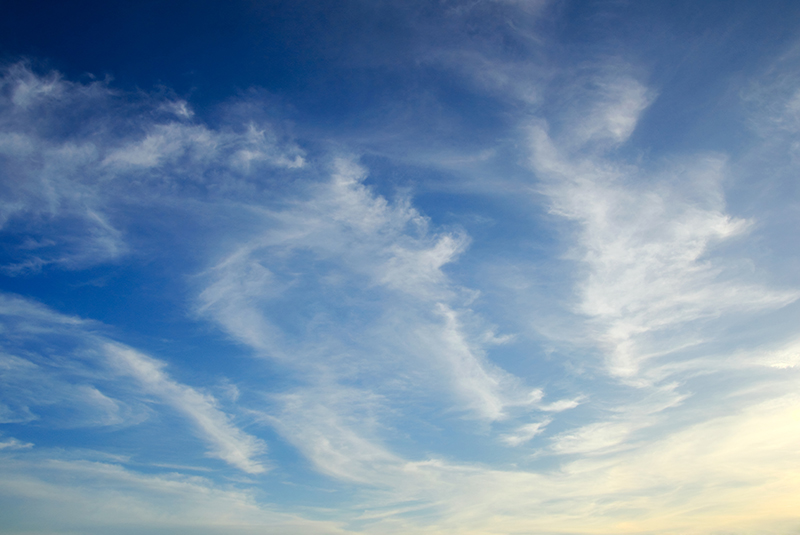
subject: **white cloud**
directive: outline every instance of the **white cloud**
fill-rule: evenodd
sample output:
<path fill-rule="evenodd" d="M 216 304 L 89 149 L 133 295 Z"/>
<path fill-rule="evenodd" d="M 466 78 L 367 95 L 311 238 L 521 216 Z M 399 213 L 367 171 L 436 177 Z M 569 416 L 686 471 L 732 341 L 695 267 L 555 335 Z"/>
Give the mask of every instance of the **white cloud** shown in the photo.
<path fill-rule="evenodd" d="M 226 331 L 239 340 L 260 352 L 264 352 L 273 357 L 284 356 L 279 344 L 281 339 L 279 331 L 263 316 L 258 307 L 258 300 L 279 294 L 282 286 L 275 279 L 271 271 L 256 260 L 251 258 L 249 248 L 244 248 L 223 261 L 212 270 L 216 278 L 199 295 L 200 306 L 198 311 L 203 314 L 211 313 Z"/>
<path fill-rule="evenodd" d="M 745 233 L 750 223 L 726 214 L 722 185 L 725 168 L 724 160 L 713 156 L 703 157 L 673 167 L 644 181 L 639 177 L 646 171 L 598 156 L 566 153 L 555 145 L 541 125 L 531 129 L 533 168 L 542 181 L 542 190 L 550 200 L 552 212 L 576 222 L 578 226 L 575 255 L 586 269 L 577 289 L 580 301 L 575 311 L 588 317 L 596 341 L 607 351 L 608 371 L 620 377 L 634 378 L 645 361 L 693 344 L 692 331 L 674 332 L 689 322 L 717 317 L 723 314 L 740 313 L 780 307 L 797 299 L 796 292 L 773 290 L 737 276 L 728 260 L 716 260 L 710 253 L 712 248 Z"/>
<path fill-rule="evenodd" d="M 630 447 L 629 440 L 631 433 L 637 428 L 627 422 L 596 422 L 561 434 L 555 437 L 551 449 L 558 454 L 567 454 L 605 452 L 614 449 Z"/>
<path fill-rule="evenodd" d="M 536 405 L 540 410 L 548 412 L 559 412 L 577 407 L 584 401 L 584 396 L 580 396 L 573 399 L 566 399 L 555 401 L 551 403 Z"/>
<path fill-rule="evenodd" d="M 154 396 L 184 415 L 210 448 L 209 455 L 218 458 L 247 473 L 261 473 L 266 469 L 257 459 L 264 449 L 263 443 L 235 426 L 228 415 L 219 409 L 215 398 L 174 380 L 163 369 L 166 364 L 93 332 L 98 325 L 78 318 L 62 315 L 34 302 L 17 297 L 0 294 L 0 324 L 7 332 L 13 328 L 14 336 L 7 336 L 3 342 L 4 354 L 0 354 L 0 379 L 3 385 L 3 409 L 0 413 L 5 422 L 18 422 L 40 418 L 35 413 L 41 409 L 45 412 L 53 408 L 68 409 L 65 414 L 50 419 L 44 418 L 42 424 L 51 427 L 77 427 L 131 425 L 141 422 L 148 413 L 141 400 Z M 134 379 L 138 385 L 133 394 L 120 384 L 126 376 Z M 27 357 L 14 356 L 11 352 L 23 354 Z"/>
<path fill-rule="evenodd" d="M 391 474 L 397 471 L 401 459 L 379 444 L 376 439 L 365 436 L 367 430 L 375 425 L 375 410 L 380 406 L 380 400 L 370 393 L 333 385 L 321 385 L 316 388 L 303 389 L 276 397 L 281 409 L 275 416 L 265 415 L 265 421 L 273 425 L 309 459 L 321 472 L 343 480 L 378 486 L 392 485 Z"/>
<path fill-rule="evenodd" d="M 600 76 L 592 82 L 592 98 L 588 99 L 591 103 L 588 113 L 584 113 L 580 118 L 574 118 L 575 123 L 569 134 L 571 144 L 578 147 L 584 144 L 598 142 L 623 143 L 631 136 L 641 114 L 654 99 L 646 87 L 633 78 L 623 75 L 613 74 Z"/>
<path fill-rule="evenodd" d="M 0 450 L 7 450 L 28 449 L 33 447 L 33 443 L 24 443 L 20 441 L 15 438 L 11 438 L 6 440 L 0 441 Z"/>
<path fill-rule="evenodd" d="M 0 87 L 10 89 L 10 101 L 17 107 L 24 109 L 45 100 L 52 100 L 59 99 L 68 88 L 72 88 L 73 84 L 63 81 L 59 73 L 52 73 L 45 77 L 36 76 L 25 64 L 19 63 L 11 66 L 8 70 L 0 83 Z"/>
<path fill-rule="evenodd" d="M 756 531 L 777 534 L 799 520 L 791 498 L 798 490 L 793 465 L 799 460 L 791 445 L 797 438 L 798 399 L 792 395 L 756 403 L 676 430 L 638 436 L 638 441 L 621 446 L 634 430 L 626 424 L 591 425 L 563 438 L 562 445 L 577 458 L 558 469 L 539 472 L 493 469 L 479 465 L 460 464 L 434 459 L 407 461 L 390 454 L 372 442 L 355 439 L 350 427 L 322 406 L 293 414 L 285 413 L 286 421 L 297 430 L 299 447 L 311 450 L 311 459 L 332 463 L 323 465 L 334 474 L 343 469 L 345 476 L 375 488 L 354 505 L 371 533 L 438 533 L 442 531 L 465 533 L 602 533 L 685 533 L 701 535 L 715 529 L 743 535 Z M 519 440 L 537 432 L 533 424 L 520 429 Z M 345 463 L 337 454 L 351 448 L 365 456 L 348 456 Z M 334 426 L 338 431 L 316 435 L 316 429 Z M 310 414 L 314 425 L 304 420 Z M 731 506 L 738 512 L 731 517 Z M 582 456 L 583 451 L 597 454 Z"/>
<path fill-rule="evenodd" d="M 156 395 L 189 418 L 204 439 L 213 446 L 210 455 L 221 459 L 247 473 L 261 473 L 265 471 L 264 465 L 254 459 L 265 449 L 263 443 L 254 437 L 243 432 L 231 423 L 228 416 L 217 408 L 216 400 L 211 395 L 203 394 L 192 388 L 174 381 L 161 369 L 166 365 L 127 347 L 112 343 L 106 343 L 103 347 L 105 354 L 119 373 L 132 376 L 139 382 L 145 392 Z"/>
<path fill-rule="evenodd" d="M 775 350 L 752 352 L 747 361 L 755 361 L 772 367 L 781 369 L 786 368 L 793 368 L 800 365 L 800 340 L 794 340 Z"/>
<path fill-rule="evenodd" d="M 0 204 L 0 229 L 8 239 L 28 243 L 34 240 L 42 245 L 37 248 L 15 247 L 10 262 L 1 268 L 11 275 L 39 270 L 47 266 L 74 269 L 118 260 L 130 252 L 127 211 L 131 206 L 157 208 L 175 198 L 214 196 L 224 198 L 251 197 L 264 187 L 252 175 L 258 169 L 300 169 L 306 165 L 302 149 L 279 134 L 270 125 L 249 122 L 212 128 L 194 119 L 186 103 L 147 95 L 132 95 L 114 91 L 105 83 L 82 84 L 65 81 L 56 72 L 42 77 L 32 72 L 25 64 L 17 63 L 0 72 L 0 87 L 6 88 L 0 96 L 0 154 L 5 155 L 1 168 L 5 177 Z"/>
<path fill-rule="evenodd" d="M 363 184 L 367 172 L 349 160 L 337 160 L 330 180 L 313 187 L 305 198 L 290 204 L 288 209 L 267 213 L 265 220 L 266 232 L 242 245 L 207 273 L 210 281 L 199 294 L 199 311 L 212 317 L 234 337 L 261 353 L 287 361 L 313 375 L 322 371 L 345 377 L 359 367 L 369 371 L 370 380 L 381 382 L 391 368 L 416 375 L 421 367 L 443 376 L 461 408 L 489 420 L 503 418 L 506 405 L 531 405 L 529 397 L 517 380 L 490 363 L 480 345 L 490 345 L 484 331 L 468 340 L 458 316 L 467 312 L 455 308 L 465 291 L 451 283 L 443 268 L 464 251 L 468 240 L 457 232 L 430 233 L 427 220 L 404 199 L 391 203 Z M 354 312 L 360 304 L 375 308 L 375 316 L 362 324 L 341 326 L 334 332 L 323 335 L 312 333 L 300 340 L 286 334 L 286 305 L 303 317 L 305 309 L 316 310 L 321 322 L 338 313 L 344 302 Z M 356 350 L 345 340 L 357 337 L 363 341 Z M 426 382 L 424 388 L 438 389 L 439 380 Z M 337 359 L 336 353 L 347 355 L 347 362 Z M 289 329 L 309 329 L 293 325 Z"/>
<path fill-rule="evenodd" d="M 159 106 L 159 110 L 163 110 L 185 119 L 190 119 L 194 116 L 194 112 L 188 102 L 182 99 L 178 99 L 173 101 L 168 101 Z"/>
<path fill-rule="evenodd" d="M 187 125 L 180 123 L 170 123 L 161 125 L 154 125 L 142 140 L 138 140 L 111 151 L 101 162 L 105 166 L 117 168 L 134 167 L 151 168 L 175 162 L 179 158 L 184 156 L 191 160 L 205 160 L 208 164 L 214 159 L 218 141 L 213 132 L 201 125 Z"/>
<path fill-rule="evenodd" d="M 536 436 L 544 432 L 545 428 L 550 422 L 550 420 L 544 420 L 544 421 L 526 424 L 515 429 L 513 433 L 501 436 L 501 440 L 511 446 L 518 446 L 527 442 Z"/>
<path fill-rule="evenodd" d="M 22 457 L 4 458 L 0 470 L 0 494 L 4 499 L 3 512 L 8 533 L 39 532 L 57 533 L 70 532 L 92 533 L 123 532 L 133 526 L 151 533 L 170 534 L 185 533 L 187 529 L 204 534 L 250 534 L 263 533 L 265 529 L 278 530 L 282 533 L 330 535 L 346 533 L 336 522 L 317 521 L 262 506 L 253 492 L 226 485 L 217 485 L 207 479 L 195 476 L 184 476 L 176 473 L 156 475 L 136 472 L 114 463 L 67 459 L 42 455 Z M 12 507 L 21 502 L 32 505 L 40 514 L 21 518 Z"/>
<path fill-rule="evenodd" d="M 483 349 L 477 343 L 470 341 L 457 312 L 444 304 L 438 303 L 436 312 L 444 321 L 439 324 L 434 323 L 419 326 L 412 337 L 417 341 L 414 345 L 414 350 L 422 355 L 428 355 L 440 361 L 451 381 L 456 394 L 467 408 L 479 416 L 491 420 L 505 419 L 507 408 L 515 406 L 531 406 L 538 402 L 542 394 L 539 390 L 527 391 L 520 380 L 489 362 Z"/>

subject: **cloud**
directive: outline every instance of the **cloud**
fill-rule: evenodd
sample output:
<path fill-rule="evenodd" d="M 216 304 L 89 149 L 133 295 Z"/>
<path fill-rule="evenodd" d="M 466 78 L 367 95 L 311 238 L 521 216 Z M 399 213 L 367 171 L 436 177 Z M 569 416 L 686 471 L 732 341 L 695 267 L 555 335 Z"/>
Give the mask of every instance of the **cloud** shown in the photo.
<path fill-rule="evenodd" d="M 419 343 L 414 349 L 423 355 L 428 354 L 443 360 L 456 392 L 472 411 L 489 420 L 498 420 L 506 417 L 506 409 L 515 406 L 531 406 L 538 402 L 542 394 L 540 390 L 526 391 L 520 380 L 491 363 L 486 357 L 486 351 L 471 338 L 461 321 L 459 313 L 440 303 L 436 312 L 445 320 L 440 324 L 420 327 L 414 337 Z"/>
<path fill-rule="evenodd" d="M 508 434 L 501 437 L 502 441 L 511 446 L 518 446 L 529 441 L 534 437 L 544 432 L 545 427 L 550 423 L 550 420 L 544 420 L 544 421 L 526 424 L 515 429 L 514 433 Z"/>
<path fill-rule="evenodd" d="M 599 81 L 599 87 L 600 93 L 607 101 L 594 107 L 588 120 L 582 124 L 580 141 L 586 142 L 590 140 L 601 139 L 609 139 L 617 144 L 626 141 L 632 133 L 637 123 L 641 112 L 648 107 L 652 99 L 645 87 L 636 80 L 629 78 L 618 78 L 607 81 Z"/>
<path fill-rule="evenodd" d="M 749 362 L 755 361 L 766 365 L 772 367 L 781 369 L 786 368 L 793 368 L 800 365 L 800 340 L 794 340 L 775 350 L 762 350 L 755 352 L 751 352 L 746 361 Z"/>
<path fill-rule="evenodd" d="M 396 471 L 403 460 L 390 452 L 375 439 L 367 436 L 366 431 L 375 425 L 375 410 L 380 408 L 380 400 L 369 392 L 347 389 L 334 385 L 320 385 L 315 388 L 299 389 L 293 392 L 277 396 L 276 400 L 281 408 L 276 415 L 264 414 L 264 421 L 273 425 L 322 472 L 339 479 L 377 486 L 391 485 L 391 474 Z"/>
<path fill-rule="evenodd" d="M 105 343 L 103 349 L 112 366 L 120 373 L 135 378 L 146 392 L 157 396 L 190 419 L 203 438 L 215 447 L 208 455 L 219 458 L 247 473 L 263 473 L 265 469 L 262 464 L 254 460 L 264 449 L 263 442 L 245 433 L 230 423 L 228 416 L 217 408 L 216 400 L 209 395 L 203 394 L 192 388 L 175 382 L 162 370 L 165 364 L 127 347 L 112 343 Z"/>
<path fill-rule="evenodd" d="M 194 117 L 186 102 L 147 94 L 132 95 L 113 90 L 105 81 L 83 84 L 67 81 L 56 73 L 37 75 L 24 63 L 15 63 L 0 72 L 0 148 L 2 172 L 6 178 L 0 186 L 0 228 L 12 252 L 11 261 L 2 268 L 8 275 L 35 272 L 48 266 L 76 269 L 118 260 L 131 253 L 128 227 L 137 225 L 129 216 L 131 209 L 158 208 L 176 196 L 200 199 L 210 195 L 229 199 L 256 194 L 261 187 L 252 175 L 260 169 L 300 169 L 306 165 L 302 150 L 271 126 L 253 121 L 211 128 Z"/>
<path fill-rule="evenodd" d="M 22 422 L 39 419 L 48 427 L 78 427 L 132 425 L 143 422 L 149 410 L 142 402 L 153 395 L 186 417 L 199 435 L 211 448 L 209 454 L 247 473 L 260 473 L 266 470 L 257 459 L 264 449 L 262 441 L 242 431 L 231 422 L 229 416 L 219 409 L 215 398 L 174 380 L 164 371 L 165 363 L 96 333 L 99 324 L 60 314 L 27 299 L 3 294 L 0 298 L 0 320 L 7 333 L 12 328 L 15 335 L 4 338 L 2 348 L 5 354 L 0 355 L 0 378 L 4 386 L 0 414 L 6 422 Z M 133 378 L 138 386 L 133 392 L 126 384 L 126 378 Z"/>
<path fill-rule="evenodd" d="M 584 273 L 576 291 L 580 300 L 575 310 L 589 319 L 594 338 L 607 353 L 607 369 L 616 376 L 635 378 L 644 362 L 698 342 L 683 327 L 689 323 L 729 314 L 778 308 L 796 300 L 796 292 L 769 289 L 755 282 L 744 280 L 732 270 L 730 260 L 716 259 L 711 253 L 714 248 L 745 234 L 752 222 L 726 214 L 722 184 L 725 174 L 725 161 L 718 156 L 710 155 L 675 164 L 645 180 L 638 178 L 647 171 L 600 156 L 565 150 L 556 145 L 541 124 L 531 128 L 532 167 L 542 181 L 542 192 L 549 198 L 551 212 L 575 222 L 577 226 L 575 256 L 583 265 Z"/>
<path fill-rule="evenodd" d="M 14 438 L 11 438 L 0 442 L 0 450 L 5 450 L 28 449 L 33 447 L 33 443 L 24 443 Z"/>
<path fill-rule="evenodd" d="M 249 534 L 261 533 L 265 528 L 278 529 L 283 533 L 312 533 L 323 535 L 347 533 L 336 522 L 316 521 L 261 506 L 252 491 L 217 485 L 208 479 L 171 473 L 156 475 L 136 472 L 114 463 L 68 459 L 56 456 L 39 455 L 20 458 L 3 458 L 0 492 L 4 499 L 2 508 L 7 530 L 14 533 L 29 531 L 61 532 L 66 529 L 88 533 L 104 533 L 110 530 L 119 533 L 128 533 L 132 526 L 161 534 L 184 533 L 188 528 L 197 533 L 210 534 L 236 533 Z M 33 516 L 20 515 L 14 508 L 19 503 L 33 504 L 40 513 Z"/>
<path fill-rule="evenodd" d="M 403 198 L 392 203 L 363 184 L 367 171 L 350 161 L 338 159 L 328 181 L 313 185 L 305 197 L 290 204 L 286 209 L 266 213 L 264 225 L 269 230 L 245 243 L 206 273 L 209 281 L 199 294 L 199 312 L 214 319 L 234 337 L 262 354 L 288 362 L 312 376 L 322 371 L 342 378 L 364 369 L 364 376 L 380 384 L 390 369 L 400 369 L 402 374 L 418 374 L 420 366 L 446 378 L 460 406 L 484 419 L 502 419 L 506 406 L 531 404 L 520 382 L 489 362 L 483 349 L 485 332 L 468 336 L 459 318 L 469 312 L 458 305 L 469 292 L 453 284 L 443 270 L 465 250 L 468 240 L 460 231 L 431 233 L 428 221 Z M 323 327 L 345 314 L 362 315 L 361 306 L 371 315 L 329 331 Z M 362 340 L 355 349 L 348 340 Z M 435 382 L 426 382 L 425 387 L 436 389 Z M 307 329 L 318 323 L 313 333 Z"/>
<path fill-rule="evenodd" d="M 351 432 L 322 407 L 310 411 L 302 410 L 297 415 L 317 414 L 312 425 L 287 413 L 287 421 L 301 433 L 314 433 L 318 427 L 336 426 L 340 435 L 326 431 L 325 436 L 338 436 L 341 442 L 303 434 L 298 443 L 312 451 L 311 459 L 335 460 L 332 466 L 377 490 L 367 493 L 357 505 L 370 532 L 392 533 L 453 531 L 463 533 L 494 533 L 500 528 L 505 533 L 620 533 L 666 533 L 683 532 L 700 535 L 719 528 L 738 535 L 758 530 L 778 534 L 798 519 L 790 498 L 797 486 L 791 467 L 796 461 L 796 453 L 781 454 L 797 437 L 796 413 L 799 401 L 792 393 L 754 404 L 675 430 L 644 436 L 622 448 L 616 447 L 633 431 L 625 425 L 593 425 L 571 435 L 569 440 L 583 434 L 582 447 L 568 450 L 572 455 L 586 452 L 590 442 L 596 455 L 578 457 L 550 471 L 503 470 L 436 459 L 408 461 L 389 454 L 375 444 L 352 440 Z M 341 446 L 368 453 L 363 457 L 351 456 L 348 461 L 362 459 L 358 465 L 341 464 L 329 449 Z M 528 433 L 537 432 L 530 426 L 519 430 Z M 756 433 L 747 430 L 760 429 L 765 421 L 769 426 Z M 731 517 L 729 510 L 734 504 L 738 512 Z"/>

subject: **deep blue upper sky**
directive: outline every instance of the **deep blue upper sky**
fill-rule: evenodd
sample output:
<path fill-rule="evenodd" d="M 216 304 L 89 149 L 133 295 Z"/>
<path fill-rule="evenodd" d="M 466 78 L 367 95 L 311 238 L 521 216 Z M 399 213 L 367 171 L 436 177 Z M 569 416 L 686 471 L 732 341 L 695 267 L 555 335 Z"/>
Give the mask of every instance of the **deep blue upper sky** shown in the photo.
<path fill-rule="evenodd" d="M 159 87 L 189 99 L 200 112 L 251 88 L 266 90 L 306 127 L 338 128 L 380 123 L 390 102 L 418 104 L 419 92 L 431 94 L 444 113 L 455 115 L 469 127 L 500 119 L 494 115 L 510 111 L 487 106 L 484 98 L 426 61 L 428 49 L 439 46 L 487 46 L 506 57 L 528 59 L 533 53 L 545 57 L 545 69 L 564 64 L 579 66 L 587 60 L 618 56 L 621 52 L 647 72 L 649 81 L 673 99 L 649 111 L 661 132 L 669 132 L 712 112 L 716 103 L 727 98 L 727 79 L 759 69 L 764 57 L 773 56 L 794 40 L 799 16 L 792 1 L 760 3 L 742 0 L 710 2 L 644 2 L 592 1 L 558 2 L 544 9 L 553 16 L 525 22 L 549 44 L 545 49 L 524 41 L 493 3 L 477 3 L 469 16 L 455 24 L 447 18 L 458 2 L 349 2 L 159 1 L 80 2 L 9 1 L 0 25 L 0 49 L 6 62 L 27 56 L 42 69 L 54 68 L 75 79 L 112 77 L 117 89 L 151 91 Z M 703 142 L 708 131 L 697 133 L 690 143 Z M 678 100 L 682 111 L 674 114 Z"/>

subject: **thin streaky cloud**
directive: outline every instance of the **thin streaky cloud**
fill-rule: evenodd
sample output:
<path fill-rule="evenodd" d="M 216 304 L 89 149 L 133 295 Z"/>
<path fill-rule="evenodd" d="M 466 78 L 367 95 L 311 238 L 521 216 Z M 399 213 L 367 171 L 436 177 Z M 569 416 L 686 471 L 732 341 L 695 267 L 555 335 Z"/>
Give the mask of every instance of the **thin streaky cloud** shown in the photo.
<path fill-rule="evenodd" d="M 532 167 L 544 179 L 543 191 L 551 200 L 553 213 L 577 222 L 580 226 L 576 255 L 588 270 L 577 289 L 580 301 L 575 310 L 591 319 L 596 339 L 608 353 L 607 365 L 610 372 L 623 377 L 634 377 L 650 353 L 661 354 L 671 348 L 648 345 L 648 336 L 661 331 L 665 332 L 690 322 L 727 314 L 786 306 L 798 297 L 794 290 L 773 290 L 749 281 L 740 281 L 726 275 L 722 261 L 715 264 L 706 255 L 712 246 L 740 236 L 748 230 L 749 222 L 726 215 L 720 183 L 724 175 L 724 163 L 713 157 L 706 157 L 669 171 L 650 187 L 628 186 L 641 171 L 592 156 L 566 157 L 552 141 L 543 127 L 537 125 L 531 131 Z M 670 342 L 675 350 L 681 348 L 684 340 L 673 337 Z"/>
<path fill-rule="evenodd" d="M 255 474 L 265 472 L 264 466 L 254 459 L 265 450 L 263 443 L 254 437 L 243 432 L 230 423 L 228 416 L 217 408 L 216 400 L 209 395 L 205 395 L 190 387 L 174 382 L 162 369 L 164 364 L 124 346 L 106 342 L 103 349 L 111 364 L 119 373 L 132 376 L 140 383 L 145 392 L 156 395 L 189 418 L 197 428 L 202 437 L 214 447 L 208 455 L 219 458 L 245 472 Z"/>
<path fill-rule="evenodd" d="M 221 459 L 247 473 L 262 473 L 266 468 L 257 459 L 264 449 L 264 443 L 234 426 L 228 415 L 219 409 L 215 398 L 174 380 L 164 371 L 165 363 L 97 334 L 98 324 L 60 314 L 41 305 L 15 296 L 1 295 L 0 315 L 6 328 L 13 327 L 16 333 L 13 340 L 7 340 L 1 360 L 6 391 L 6 404 L 10 403 L 17 409 L 4 417 L 8 421 L 23 419 L 38 420 L 34 412 L 54 404 L 65 405 L 71 408 L 72 427 L 110 426 L 137 423 L 147 416 L 135 407 L 140 403 L 132 399 L 124 400 L 111 398 L 102 391 L 118 391 L 118 395 L 124 395 L 118 382 L 130 377 L 138 383 L 137 397 L 155 396 L 185 416 L 191 423 L 200 437 L 210 445 L 209 455 Z M 59 340 L 79 346 L 74 364 L 66 367 L 62 362 L 70 355 L 54 353 L 46 346 Z M 63 426 L 65 417 L 58 421 L 44 421 L 48 425 Z M 14 356 L 11 352 L 27 356 Z"/>
<path fill-rule="evenodd" d="M 480 417 L 491 420 L 503 418 L 505 406 L 529 405 L 533 402 L 518 380 L 488 362 L 481 347 L 469 340 L 455 308 L 465 290 L 452 284 L 442 269 L 466 249 L 467 241 L 461 234 L 429 232 L 427 220 L 403 199 L 392 204 L 363 185 L 365 170 L 345 160 L 337 160 L 330 181 L 315 186 L 308 197 L 275 214 L 268 214 L 266 224 L 275 228 L 244 245 L 209 271 L 211 281 L 200 293 L 198 312 L 210 315 L 233 336 L 258 352 L 303 366 L 330 370 L 331 355 L 317 355 L 321 340 L 315 340 L 316 349 L 289 339 L 279 326 L 283 306 L 301 307 L 304 299 L 294 288 L 304 284 L 304 267 L 309 255 L 329 272 L 317 280 L 322 295 L 350 291 L 350 301 L 383 299 L 384 305 L 377 310 L 379 320 L 382 314 L 392 323 L 392 329 L 410 337 L 391 350 L 412 353 L 401 358 L 413 365 L 429 366 L 447 379 L 459 404 Z M 387 353 L 385 348 L 362 348 L 369 352 L 362 357 L 371 359 L 368 368 L 379 366 L 374 355 Z M 306 305 L 320 308 L 338 306 L 319 298 Z M 395 315 L 393 301 L 405 304 L 411 312 Z M 373 340 L 388 346 L 386 338 Z M 398 359 L 390 352 L 386 358 Z"/>

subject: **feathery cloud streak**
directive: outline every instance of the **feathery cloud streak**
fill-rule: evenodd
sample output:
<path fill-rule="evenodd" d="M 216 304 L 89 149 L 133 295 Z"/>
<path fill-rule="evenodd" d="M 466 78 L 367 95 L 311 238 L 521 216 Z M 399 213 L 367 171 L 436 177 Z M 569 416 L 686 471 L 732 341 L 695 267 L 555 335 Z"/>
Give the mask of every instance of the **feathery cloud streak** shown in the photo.
<path fill-rule="evenodd" d="M 211 447 L 207 455 L 221 459 L 247 473 L 261 473 L 265 467 L 256 459 L 263 449 L 263 443 L 232 425 L 229 416 L 220 410 L 215 399 L 173 379 L 164 370 L 164 363 L 96 333 L 98 325 L 80 319 L 59 314 L 31 301 L 16 296 L 0 295 L 0 312 L 4 330 L 14 334 L 4 339 L 2 361 L 4 391 L 2 408 L 5 422 L 39 421 L 45 426 L 84 428 L 98 426 L 134 425 L 147 417 L 146 401 L 151 395 L 189 419 L 197 434 Z M 49 410 L 53 405 L 67 413 L 48 417 Z M 132 378 L 139 387 L 132 389 L 125 385 Z"/>
<path fill-rule="evenodd" d="M 587 269 L 578 289 L 579 302 L 576 312 L 591 318 L 593 335 L 607 353 L 608 372 L 621 377 L 635 377 L 646 360 L 664 356 L 701 341 L 692 339 L 686 324 L 717 316 L 781 307 L 798 298 L 796 291 L 778 291 L 738 278 L 724 265 L 730 260 L 709 258 L 710 248 L 744 234 L 752 223 L 726 214 L 722 184 L 725 174 L 725 160 L 710 154 L 674 164 L 651 179 L 641 180 L 645 170 L 606 158 L 585 146 L 611 139 L 615 144 L 624 142 L 633 130 L 638 112 L 642 109 L 644 89 L 632 80 L 621 82 L 613 97 L 602 95 L 588 121 L 589 126 L 578 126 L 580 146 L 561 147 L 552 140 L 543 124 L 531 127 L 532 168 L 542 180 L 541 190 L 550 200 L 551 212 L 579 223 L 577 253 Z"/>

